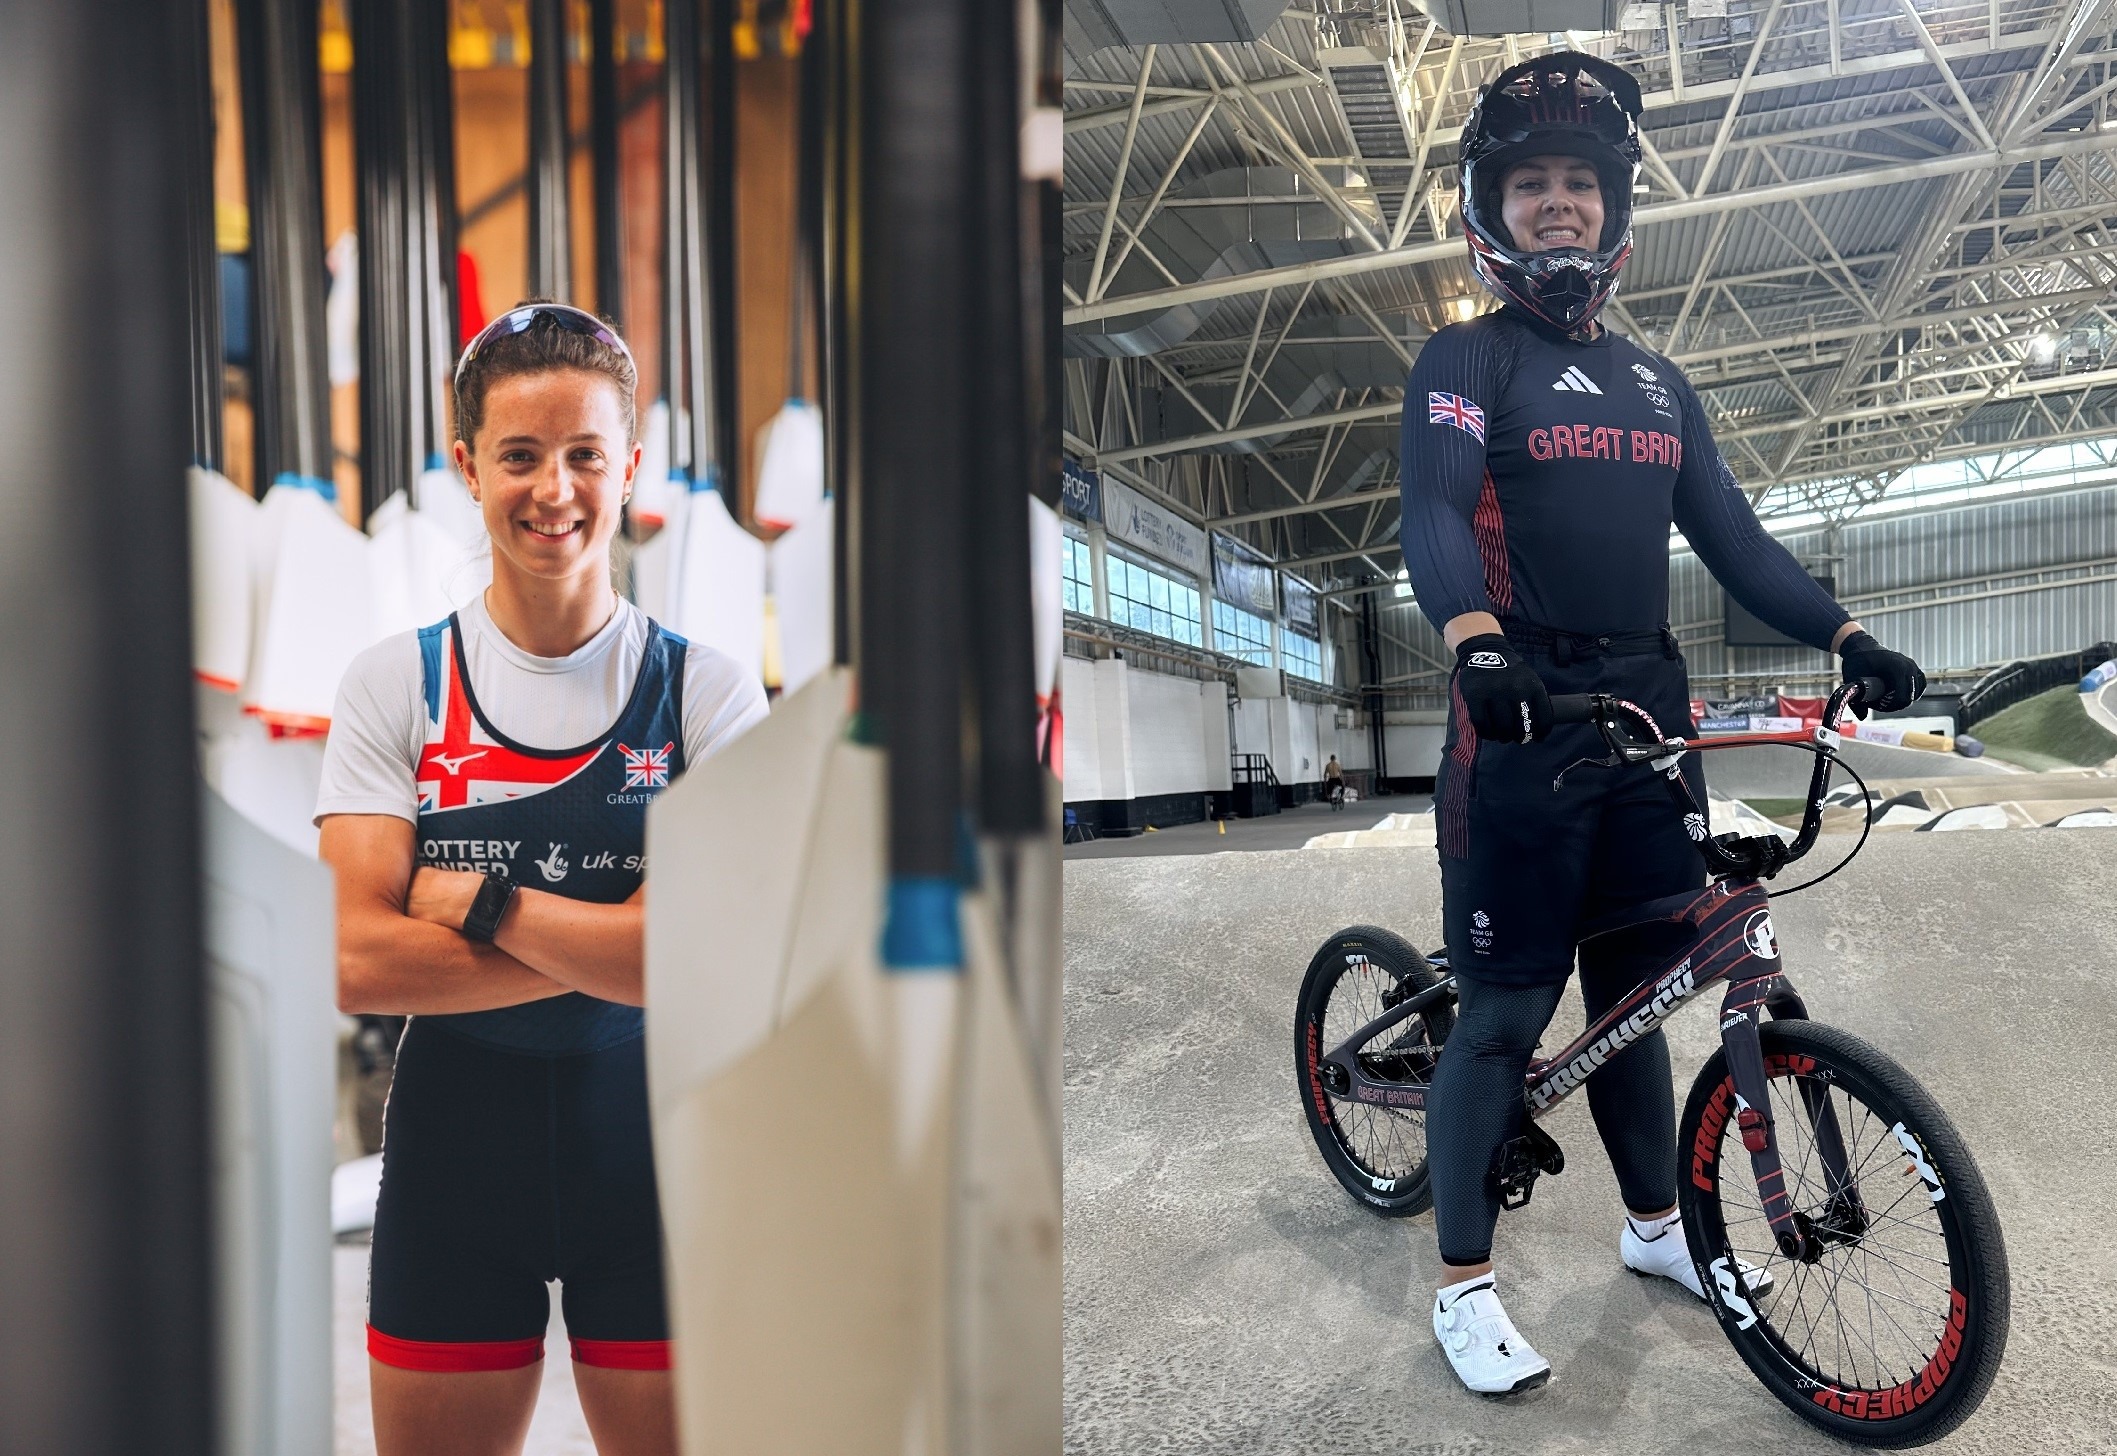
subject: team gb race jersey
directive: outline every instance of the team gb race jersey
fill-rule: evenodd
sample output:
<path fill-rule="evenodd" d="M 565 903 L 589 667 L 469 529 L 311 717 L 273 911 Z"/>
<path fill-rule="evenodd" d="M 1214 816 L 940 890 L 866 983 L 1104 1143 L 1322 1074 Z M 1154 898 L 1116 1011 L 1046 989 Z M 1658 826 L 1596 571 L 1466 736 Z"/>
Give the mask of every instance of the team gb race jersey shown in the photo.
<path fill-rule="evenodd" d="M 411 774 L 416 792 L 415 851 L 418 864 L 507 875 L 526 887 L 593 903 L 622 903 L 642 885 L 646 868 L 644 833 L 647 806 L 686 767 L 686 656 L 711 702 L 694 706 L 691 741 L 717 748 L 764 714 L 763 694 L 754 683 L 726 681 L 733 664 L 666 631 L 626 604 L 631 620 L 612 623 L 639 643 L 637 672 L 612 721 L 587 741 L 560 748 L 536 748 L 498 729 L 482 705 L 470 670 L 463 617 L 475 615 L 475 630 L 498 636 L 478 606 L 416 633 L 422 738 Z M 510 1050 L 555 1054 L 585 1052 L 617 1044 L 642 1033 L 643 1012 L 571 991 L 562 996 L 500 1009 L 424 1017 L 461 1035 Z M 351 728 L 337 773 L 328 761 L 318 813 L 374 811 L 361 772 L 364 758 L 395 758 L 400 782 L 408 743 L 363 755 L 376 735 L 343 720 L 361 715 L 355 664 L 332 733 Z M 698 707 L 712 714 L 701 734 Z M 606 675 L 622 658 L 600 663 Z"/>
<path fill-rule="evenodd" d="M 428 727 L 427 741 L 418 766 L 417 856 L 419 864 L 504 874 L 526 886 L 593 903 L 622 903 L 644 881 L 646 807 L 684 766 L 681 696 L 686 642 L 652 623 L 631 699 L 603 737 L 571 749 L 540 750 L 515 741 L 490 724 L 480 710 L 465 662 L 456 617 L 418 632 Z M 510 1049 L 552 1053 L 594 1051 L 642 1033 L 643 1010 L 574 993 L 511 1007 L 430 1018 L 465 1036 Z"/>

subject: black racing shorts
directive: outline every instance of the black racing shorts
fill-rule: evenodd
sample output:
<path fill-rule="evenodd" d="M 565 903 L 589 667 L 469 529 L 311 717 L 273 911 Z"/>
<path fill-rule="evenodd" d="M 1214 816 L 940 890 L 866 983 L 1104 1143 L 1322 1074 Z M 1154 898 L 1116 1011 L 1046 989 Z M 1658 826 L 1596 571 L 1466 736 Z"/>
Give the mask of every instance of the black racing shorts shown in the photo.
<path fill-rule="evenodd" d="M 1444 935 L 1454 970 L 1498 983 L 1530 985 L 1562 980 L 1572 973 L 1578 927 L 1603 913 L 1704 885 L 1706 872 L 1690 836 L 1707 828 L 1702 819 L 1687 827 L 1661 776 L 1646 766 L 1574 768 L 1555 792 L 1554 780 L 1578 759 L 1603 757 L 1608 751 L 1593 725 L 1564 724 L 1530 745 L 1482 742 L 1473 727 L 1452 679 L 1450 725 L 1436 785 L 1435 814 L 1442 875 Z M 1553 641 L 1553 634 L 1514 628 L 1508 633 L 1552 694 L 1610 693 L 1646 709 L 1666 736 L 1694 736 L 1684 662 L 1653 633 L 1600 646 L 1592 637 Z M 1684 773 L 1703 814 L 1705 784 L 1694 755 L 1684 759 Z"/>
<path fill-rule="evenodd" d="M 641 1037 L 590 1053 L 546 1056 L 496 1049 L 415 1016 L 402 1037 L 386 1108 L 382 1173 L 370 1268 L 368 1352 L 385 1365 L 425 1371 L 497 1370 L 524 1367 L 542 1358 L 549 1313 L 548 1280 L 561 1281 L 563 1314 L 576 1362 L 625 1369 L 669 1369 L 662 1247 Z"/>

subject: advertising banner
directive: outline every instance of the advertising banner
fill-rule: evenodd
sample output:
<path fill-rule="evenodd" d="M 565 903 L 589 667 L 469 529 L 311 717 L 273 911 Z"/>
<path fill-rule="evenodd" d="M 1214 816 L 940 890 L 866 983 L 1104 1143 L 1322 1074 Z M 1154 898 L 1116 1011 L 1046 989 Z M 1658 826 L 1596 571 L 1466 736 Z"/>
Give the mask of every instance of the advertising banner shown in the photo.
<path fill-rule="evenodd" d="M 1755 695 L 1755 696 L 1706 700 L 1706 716 L 1717 719 L 1747 718 L 1754 715 L 1777 716 L 1779 703 L 1776 695 Z"/>
<path fill-rule="evenodd" d="M 1286 624 L 1294 630 L 1313 637 L 1320 637 L 1320 595 L 1306 580 L 1287 574 L 1283 579 Z"/>
<path fill-rule="evenodd" d="M 1211 566 L 1206 533 L 1130 487 L 1113 480 L 1102 482 L 1103 520 L 1111 537 L 1146 552 L 1201 579 L 1206 579 Z"/>
<path fill-rule="evenodd" d="M 1062 507 L 1065 513 L 1081 520 L 1100 522 L 1104 519 L 1100 473 L 1090 469 L 1069 457 L 1062 460 Z"/>
<path fill-rule="evenodd" d="M 1268 561 L 1237 540 L 1215 532 L 1212 538 L 1214 593 L 1221 600 L 1270 621 L 1277 613 L 1275 573 Z"/>

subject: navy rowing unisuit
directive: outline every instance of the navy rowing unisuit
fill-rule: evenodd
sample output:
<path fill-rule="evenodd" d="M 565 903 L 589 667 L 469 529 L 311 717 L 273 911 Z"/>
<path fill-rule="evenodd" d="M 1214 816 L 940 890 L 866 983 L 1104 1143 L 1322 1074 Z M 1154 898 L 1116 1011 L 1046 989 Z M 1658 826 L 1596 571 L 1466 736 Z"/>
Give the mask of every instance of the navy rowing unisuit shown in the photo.
<path fill-rule="evenodd" d="M 541 1360 L 549 1313 L 546 1282 L 558 1279 L 574 1358 L 582 1364 L 631 1369 L 669 1368 L 660 1225 L 648 1119 L 641 1010 L 572 992 L 499 1010 L 413 1017 L 400 1046 L 386 1114 L 383 1167 L 370 1268 L 369 1353 L 382 1364 L 434 1373 L 510 1369 Z M 505 736 L 478 705 L 456 616 L 419 633 L 428 740 L 417 769 L 419 862 L 507 875 L 548 893 L 604 904 L 622 903 L 644 883 L 646 807 L 685 767 L 682 699 L 688 643 L 649 622 L 637 679 L 615 723 L 588 744 L 540 750 Z"/>
<path fill-rule="evenodd" d="M 1590 343 L 1572 341 L 1510 308 L 1440 330 L 1424 345 L 1407 383 L 1402 429 L 1402 547 L 1419 603 L 1437 629 L 1462 612 L 1484 611 L 1578 634 L 1657 630 L 1667 624 L 1669 531 L 1672 521 L 1716 578 L 1762 621 L 1823 649 L 1848 616 L 1760 526 L 1713 441 L 1698 397 L 1672 363 L 1607 330 Z"/>

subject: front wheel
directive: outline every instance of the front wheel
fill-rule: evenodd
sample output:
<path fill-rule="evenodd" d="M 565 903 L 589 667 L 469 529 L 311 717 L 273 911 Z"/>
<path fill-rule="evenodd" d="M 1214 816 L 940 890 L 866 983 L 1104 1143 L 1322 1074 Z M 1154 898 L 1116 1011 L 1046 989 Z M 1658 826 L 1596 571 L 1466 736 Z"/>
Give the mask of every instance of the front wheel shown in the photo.
<path fill-rule="evenodd" d="M 1932 1097 L 1898 1063 L 1846 1032 L 1797 1020 L 1760 1027 L 1777 1146 L 1796 1224 L 1808 1235 L 1808 1257 L 1787 1258 L 1769 1226 L 1736 1113 L 1734 1085 L 1723 1050 L 1708 1060 L 1691 1089 L 1679 1131 L 1680 1205 L 1692 1257 L 1722 1328 L 1750 1368 L 1774 1395 L 1811 1424 L 1854 1445 L 1895 1449 L 1926 1444 L 1952 1431 L 1976 1410 L 1997 1374 L 2009 1327 L 2009 1273 L 1999 1222 L 1984 1183 L 1962 1140 Z M 1767 1293 L 1749 1294 L 1735 1274 L 1741 1259 L 1774 1276 Z"/>

